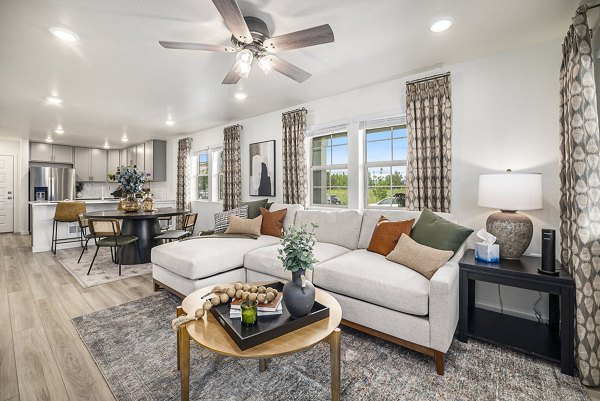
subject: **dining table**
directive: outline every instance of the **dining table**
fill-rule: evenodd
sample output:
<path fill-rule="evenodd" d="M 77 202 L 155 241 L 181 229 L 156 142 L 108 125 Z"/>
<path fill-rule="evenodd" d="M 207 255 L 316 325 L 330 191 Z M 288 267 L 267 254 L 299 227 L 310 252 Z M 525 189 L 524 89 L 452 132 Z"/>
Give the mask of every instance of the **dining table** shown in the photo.
<path fill-rule="evenodd" d="M 152 247 L 159 245 L 159 241 L 153 238 L 161 234 L 161 227 L 159 222 L 159 218 L 166 217 L 180 216 L 189 213 L 188 209 L 168 208 L 160 208 L 149 212 L 145 212 L 141 209 L 136 212 L 128 212 L 121 210 L 116 210 L 98 211 L 85 213 L 85 218 L 90 219 L 117 219 L 122 221 L 121 230 L 121 235 L 133 235 L 137 237 L 137 247 L 139 247 L 139 256 L 135 243 L 127 245 L 123 249 L 121 263 L 125 265 L 131 265 L 151 262 L 151 251 Z"/>

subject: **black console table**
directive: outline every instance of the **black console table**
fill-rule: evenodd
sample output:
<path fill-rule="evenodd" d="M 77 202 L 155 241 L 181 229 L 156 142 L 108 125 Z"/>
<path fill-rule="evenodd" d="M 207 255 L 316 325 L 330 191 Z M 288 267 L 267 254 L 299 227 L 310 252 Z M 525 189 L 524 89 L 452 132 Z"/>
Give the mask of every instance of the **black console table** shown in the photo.
<path fill-rule="evenodd" d="M 541 265 L 541 258 L 524 256 L 517 260 L 501 259 L 499 263 L 488 263 L 476 261 L 473 250 L 468 250 L 460 262 L 459 341 L 466 342 L 471 337 L 506 346 L 529 354 L 560 363 L 562 373 L 574 376 L 574 320 L 575 286 L 572 277 L 562 267 L 557 260 L 556 267 L 560 272 L 558 276 L 545 275 L 537 272 Z M 540 323 L 478 308 L 474 306 L 476 280 L 548 293 L 549 297 L 549 324 Z"/>

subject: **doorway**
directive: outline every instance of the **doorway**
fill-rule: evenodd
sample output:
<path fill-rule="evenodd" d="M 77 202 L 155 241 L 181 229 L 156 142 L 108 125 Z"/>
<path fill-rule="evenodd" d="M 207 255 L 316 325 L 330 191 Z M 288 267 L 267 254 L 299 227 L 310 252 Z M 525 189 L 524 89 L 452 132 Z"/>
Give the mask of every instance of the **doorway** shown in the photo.
<path fill-rule="evenodd" d="M 0 155 L 0 233 L 14 232 L 14 157 L 10 156 Z"/>

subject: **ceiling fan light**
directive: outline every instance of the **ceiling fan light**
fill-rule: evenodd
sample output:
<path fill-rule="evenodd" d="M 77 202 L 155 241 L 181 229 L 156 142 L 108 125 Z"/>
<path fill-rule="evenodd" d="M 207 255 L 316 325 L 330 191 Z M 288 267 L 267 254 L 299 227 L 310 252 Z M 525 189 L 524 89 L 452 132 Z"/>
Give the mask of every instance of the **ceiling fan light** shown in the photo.
<path fill-rule="evenodd" d="M 259 59 L 258 64 L 261 69 L 265 75 L 268 75 L 272 70 L 272 66 L 271 61 L 270 59 L 266 57 L 263 57 Z"/>
<path fill-rule="evenodd" d="M 236 60 L 242 63 L 251 64 L 253 60 L 254 57 L 253 52 L 247 49 L 243 49 L 243 50 L 239 52 L 236 56 Z"/>
<path fill-rule="evenodd" d="M 239 62 L 235 70 L 236 75 L 237 74 L 241 77 L 245 79 L 247 79 L 251 70 L 251 63 Z"/>

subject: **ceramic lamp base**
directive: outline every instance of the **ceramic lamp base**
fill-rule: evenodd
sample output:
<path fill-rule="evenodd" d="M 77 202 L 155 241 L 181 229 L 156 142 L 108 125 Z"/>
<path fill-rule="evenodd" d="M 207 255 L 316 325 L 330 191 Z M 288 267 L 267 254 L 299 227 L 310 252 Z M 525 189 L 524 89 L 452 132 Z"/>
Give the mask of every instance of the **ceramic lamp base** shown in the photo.
<path fill-rule="evenodd" d="M 510 211 L 502 211 L 488 216 L 486 223 L 486 230 L 497 238 L 496 244 L 499 244 L 500 252 L 500 258 L 507 259 L 519 259 L 528 247 L 531 241 L 533 233 L 533 225 L 531 221 L 527 216 Z"/>

